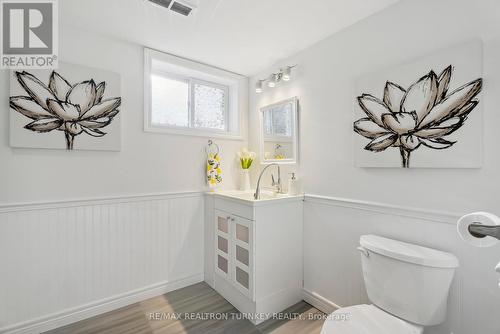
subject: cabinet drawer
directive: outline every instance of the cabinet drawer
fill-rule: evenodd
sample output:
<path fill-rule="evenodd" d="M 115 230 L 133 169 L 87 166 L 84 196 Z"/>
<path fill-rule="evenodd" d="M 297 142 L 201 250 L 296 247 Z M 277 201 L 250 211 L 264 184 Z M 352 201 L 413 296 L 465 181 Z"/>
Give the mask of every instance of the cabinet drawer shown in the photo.
<path fill-rule="evenodd" d="M 242 204 L 235 201 L 224 199 L 216 196 L 215 201 L 215 209 L 224 211 L 240 217 L 245 218 L 250 220 L 254 220 L 254 211 L 253 207 Z"/>

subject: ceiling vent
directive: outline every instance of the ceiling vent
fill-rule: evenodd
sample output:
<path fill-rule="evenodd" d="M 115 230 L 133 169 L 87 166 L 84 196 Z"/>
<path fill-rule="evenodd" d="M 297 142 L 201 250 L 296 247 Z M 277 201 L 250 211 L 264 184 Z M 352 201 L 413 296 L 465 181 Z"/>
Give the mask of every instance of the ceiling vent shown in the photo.
<path fill-rule="evenodd" d="M 184 1 L 172 0 L 149 0 L 150 2 L 182 15 L 187 17 L 188 16 L 192 13 L 195 8 L 193 5 L 188 3 Z"/>

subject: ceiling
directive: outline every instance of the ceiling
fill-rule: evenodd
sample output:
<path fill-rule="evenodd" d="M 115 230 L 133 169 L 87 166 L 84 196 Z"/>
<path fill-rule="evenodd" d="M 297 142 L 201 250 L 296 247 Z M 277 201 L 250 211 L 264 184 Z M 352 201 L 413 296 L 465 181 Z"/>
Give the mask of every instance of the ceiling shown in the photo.
<path fill-rule="evenodd" d="M 209 0 L 189 0 L 198 7 L 189 18 L 156 6 L 145 0 L 60 0 L 61 22 L 109 35 L 245 75 L 250 76 L 352 24 L 398 1 L 398 0 Z"/>

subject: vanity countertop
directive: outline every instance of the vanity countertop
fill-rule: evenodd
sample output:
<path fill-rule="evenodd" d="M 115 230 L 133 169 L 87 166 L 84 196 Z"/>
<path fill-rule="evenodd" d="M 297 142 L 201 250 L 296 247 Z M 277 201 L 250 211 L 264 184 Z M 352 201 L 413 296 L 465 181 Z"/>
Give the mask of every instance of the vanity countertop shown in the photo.
<path fill-rule="evenodd" d="M 303 201 L 305 195 L 301 194 L 299 195 L 279 194 L 273 191 L 265 190 L 261 190 L 260 197 L 258 200 L 254 199 L 254 190 L 250 191 L 230 190 L 218 190 L 206 193 L 209 195 L 216 196 L 235 201 L 245 204 L 254 206 L 276 204 L 284 202 L 297 201 Z"/>

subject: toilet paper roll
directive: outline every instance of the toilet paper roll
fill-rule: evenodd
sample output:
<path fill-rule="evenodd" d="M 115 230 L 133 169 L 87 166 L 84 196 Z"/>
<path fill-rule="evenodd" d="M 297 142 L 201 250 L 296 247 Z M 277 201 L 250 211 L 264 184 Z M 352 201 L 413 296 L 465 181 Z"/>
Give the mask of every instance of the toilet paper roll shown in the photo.
<path fill-rule="evenodd" d="M 490 247 L 500 242 L 500 241 L 492 237 L 478 238 L 470 234 L 468 227 L 473 223 L 478 223 L 484 225 L 500 225 L 500 218 L 497 216 L 490 213 L 484 212 L 477 212 L 469 214 L 462 217 L 458 220 L 457 229 L 458 233 L 463 240 L 474 246 L 479 247 Z"/>

